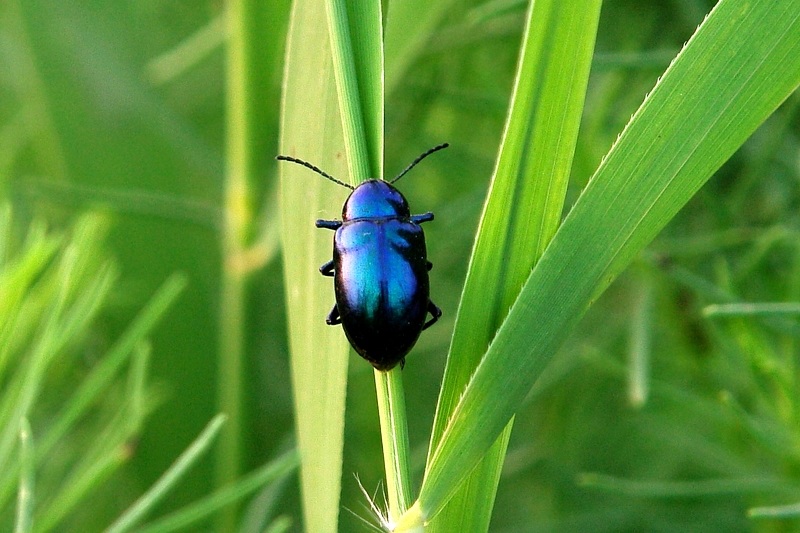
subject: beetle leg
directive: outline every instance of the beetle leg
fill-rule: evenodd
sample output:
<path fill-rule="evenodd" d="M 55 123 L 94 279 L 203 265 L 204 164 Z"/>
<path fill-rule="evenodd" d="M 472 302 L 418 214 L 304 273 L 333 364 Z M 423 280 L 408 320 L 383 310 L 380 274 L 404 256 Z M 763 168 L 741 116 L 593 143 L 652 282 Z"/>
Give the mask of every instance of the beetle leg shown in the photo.
<path fill-rule="evenodd" d="M 403 357 L 400 361 L 400 366 L 401 370 L 403 370 L 405 365 L 405 357 Z"/>
<path fill-rule="evenodd" d="M 440 308 L 433 303 L 433 302 L 429 300 L 427 310 L 433 317 L 423 325 L 422 329 L 425 330 L 436 322 L 442 316 L 442 312 Z"/>
<path fill-rule="evenodd" d="M 319 270 L 322 275 L 330 277 L 334 276 L 334 262 L 335 261 L 331 260 L 320 266 Z"/>
<path fill-rule="evenodd" d="M 426 267 L 429 272 L 433 267 L 433 263 L 428 260 L 426 260 Z"/>
<path fill-rule="evenodd" d="M 434 215 L 431 211 L 423 214 L 417 215 L 413 215 L 410 217 L 411 221 L 418 224 L 423 222 L 430 221 L 434 219 Z"/>
<path fill-rule="evenodd" d="M 335 304 L 330 312 L 326 318 L 326 323 L 329 325 L 334 325 L 341 324 L 341 319 L 337 304 Z"/>
<path fill-rule="evenodd" d="M 328 220 L 318 219 L 315 224 L 317 228 L 322 228 L 326 229 L 335 230 L 342 226 L 342 221 L 334 220 Z"/>

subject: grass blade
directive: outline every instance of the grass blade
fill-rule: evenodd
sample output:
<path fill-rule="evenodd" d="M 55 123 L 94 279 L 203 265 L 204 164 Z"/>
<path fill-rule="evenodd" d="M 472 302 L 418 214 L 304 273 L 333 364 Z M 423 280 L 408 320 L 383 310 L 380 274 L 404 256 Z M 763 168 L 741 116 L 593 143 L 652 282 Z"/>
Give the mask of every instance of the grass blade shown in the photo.
<path fill-rule="evenodd" d="M 298 448 L 301 460 L 300 472 L 304 522 L 307 531 L 324 533 L 337 531 L 340 492 L 346 386 L 349 345 L 339 329 L 327 326 L 323 319 L 334 302 L 330 281 L 319 274 L 316 267 L 331 258 L 331 234 L 314 228 L 315 217 L 335 218 L 347 191 L 296 165 L 281 164 L 281 228 L 284 254 L 284 271 L 292 378 Z M 342 124 L 335 87 L 324 3 L 311 0 L 298 0 L 293 5 L 288 40 L 282 106 L 281 153 L 304 158 L 337 177 L 343 178 L 348 169 L 343 152 Z"/>
<path fill-rule="evenodd" d="M 576 4 L 547 0 L 530 3 L 514 93 L 496 170 L 481 222 L 460 306 L 434 424 L 430 453 L 436 449 L 460 395 L 530 271 L 557 229 L 561 216 L 583 105 L 600 9 L 600 1 Z M 429 527 L 430 531 L 487 531 L 511 425 L 509 425 L 478 468 L 471 474 L 457 495 Z"/>
<path fill-rule="evenodd" d="M 334 71 L 351 182 L 356 183 L 372 178 L 383 178 L 383 55 L 381 9 L 380 1 L 373 0 L 327 0 L 326 5 Z"/>
<path fill-rule="evenodd" d="M 418 516 L 429 517 L 436 514 L 458 486 L 465 470 L 471 470 L 494 442 L 549 360 L 593 301 L 762 122 L 796 89 L 800 80 L 800 14 L 792 0 L 757 0 L 746 4 L 724 0 L 716 6 L 643 103 L 593 177 L 526 282 L 518 298 L 461 397 L 430 460 L 420 496 L 412 511 Z"/>
<path fill-rule="evenodd" d="M 286 453 L 244 477 L 231 486 L 219 489 L 208 496 L 186 507 L 143 527 L 136 533 L 166 533 L 186 528 L 205 518 L 209 517 L 215 512 L 233 502 L 240 500 L 248 494 L 288 475 L 298 467 L 299 459 L 296 450 Z"/>
<path fill-rule="evenodd" d="M 183 475 L 211 445 L 225 421 L 225 415 L 216 415 L 197 438 L 178 458 L 170 467 L 154 484 L 148 491 L 144 494 L 107 529 L 107 533 L 118 533 L 129 530 L 137 524 L 166 494 L 180 479 Z"/>
<path fill-rule="evenodd" d="M 30 423 L 23 417 L 20 424 L 19 432 L 20 448 L 19 458 L 20 468 L 19 485 L 17 497 L 17 507 L 16 512 L 15 533 L 26 533 L 31 531 L 33 522 L 34 496 L 34 472 L 33 447 Z"/>

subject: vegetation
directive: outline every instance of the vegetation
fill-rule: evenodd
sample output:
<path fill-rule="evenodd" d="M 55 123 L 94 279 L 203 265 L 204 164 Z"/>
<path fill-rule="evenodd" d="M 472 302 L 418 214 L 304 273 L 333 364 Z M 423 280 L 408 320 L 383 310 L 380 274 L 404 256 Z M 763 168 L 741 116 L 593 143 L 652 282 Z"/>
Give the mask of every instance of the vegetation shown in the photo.
<path fill-rule="evenodd" d="M 0 529 L 21 531 L 171 530 L 258 531 L 366 531 L 386 522 L 425 531 L 794 531 L 800 524 L 800 398 L 796 368 L 800 290 L 798 223 L 800 18 L 791 0 L 645 2 L 534 2 L 422 2 L 274 1 L 101 3 L 11 0 L 0 6 L 0 419 Z M 398 183 L 415 212 L 436 212 L 426 228 L 434 299 L 446 315 L 422 336 L 403 369 L 380 375 L 351 352 L 341 331 L 323 324 L 334 298 L 331 285 L 316 269 L 330 257 L 330 233 L 313 228 L 315 218 L 336 218 L 347 192 L 304 169 L 274 162 L 278 152 L 301 157 L 346 182 L 393 174 L 424 150 L 447 140 L 451 145 Z M 381 448 L 381 424 L 397 432 Z"/>

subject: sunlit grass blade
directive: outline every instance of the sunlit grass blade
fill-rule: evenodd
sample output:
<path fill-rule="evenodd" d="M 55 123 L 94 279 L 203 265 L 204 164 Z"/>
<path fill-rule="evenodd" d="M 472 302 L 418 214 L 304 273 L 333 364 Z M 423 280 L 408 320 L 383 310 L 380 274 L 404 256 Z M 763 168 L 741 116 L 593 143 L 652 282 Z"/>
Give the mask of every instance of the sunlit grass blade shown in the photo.
<path fill-rule="evenodd" d="M 197 438 L 178 458 L 153 485 L 148 491 L 144 494 L 113 523 L 107 529 L 107 533 L 119 533 L 129 530 L 140 522 L 144 517 L 166 494 L 182 477 L 185 473 L 211 445 L 225 421 L 225 415 L 216 415 Z"/>
<path fill-rule="evenodd" d="M 327 326 L 324 319 L 334 302 L 330 279 L 319 275 L 318 266 L 331 258 L 331 233 L 313 227 L 316 218 L 336 218 L 347 194 L 346 190 L 297 165 L 281 162 L 281 225 L 292 378 L 298 447 L 301 460 L 301 491 L 305 531 L 325 533 L 337 531 L 339 508 L 347 369 L 349 346 L 340 329 Z M 308 0 L 298 0 L 293 7 L 288 38 L 283 96 L 280 151 L 313 163 L 339 179 L 347 180 L 347 164 L 343 149 L 342 124 L 335 87 L 324 3 Z"/>
<path fill-rule="evenodd" d="M 757 316 L 761 317 L 778 316 L 788 316 L 790 317 L 800 315 L 800 302 L 739 302 L 737 303 L 715 304 L 706 306 L 702 311 L 703 317 L 742 316 Z"/>
<path fill-rule="evenodd" d="M 26 533 L 32 530 L 34 502 L 34 488 L 35 484 L 34 475 L 33 445 L 32 440 L 31 428 L 27 418 L 22 418 L 19 430 L 19 438 L 20 442 L 19 451 L 19 483 L 17 497 L 16 519 L 14 533 Z"/>
<path fill-rule="evenodd" d="M 243 477 L 231 486 L 221 488 L 208 496 L 188 506 L 158 520 L 137 529 L 137 533 L 167 533 L 173 531 L 182 530 L 210 516 L 218 510 L 233 502 L 240 500 L 249 494 L 292 473 L 298 467 L 299 459 L 296 450 L 291 450 L 251 473 Z"/>
<path fill-rule="evenodd" d="M 515 88 L 495 174 L 482 218 L 460 305 L 433 430 L 430 453 L 436 449 L 451 414 L 466 384 L 533 266 L 557 229 L 560 220 L 580 122 L 600 9 L 600 1 L 580 5 L 547 0 L 531 3 L 523 41 Z M 458 493 L 428 527 L 432 531 L 487 531 L 511 425 L 509 425 L 478 468 L 470 475 Z"/>
<path fill-rule="evenodd" d="M 48 275 L 43 275 L 37 288 L 51 294 L 42 310 L 41 324 L 31 324 L 37 331 L 31 346 L 0 397 L 0 426 L 10 430 L 0 432 L 0 464 L 11 464 L 8 459 L 17 439 L 15 428 L 19 427 L 20 420 L 28 414 L 40 394 L 48 369 L 65 345 L 88 326 L 96 315 L 112 286 L 115 276 L 113 269 L 109 264 L 98 266 L 94 264 L 96 250 L 94 240 L 101 236 L 100 222 L 97 218 L 87 217 L 76 224 L 72 241 L 63 250 L 56 265 Z M 0 483 L 0 502 L 12 487 L 8 478 Z M 89 278 L 89 270 L 93 277 Z"/>
<path fill-rule="evenodd" d="M 646 403 L 649 395 L 649 375 L 650 361 L 652 349 L 651 344 L 651 337 L 653 328 L 652 319 L 652 310 L 654 297 L 652 283 L 642 275 L 638 285 L 638 290 L 632 305 L 628 365 L 628 399 L 633 407 L 641 407 Z"/>
<path fill-rule="evenodd" d="M 172 49 L 151 60 L 147 65 L 145 70 L 147 78 L 155 85 L 165 84 L 177 78 L 199 63 L 224 44 L 227 32 L 225 14 L 220 14 Z"/>
<path fill-rule="evenodd" d="M 574 206 L 526 282 L 520 294 L 456 406 L 439 443 L 430 458 L 418 501 L 411 511 L 422 517 L 434 516 L 455 491 L 466 472 L 472 470 L 503 429 L 535 381 L 582 315 L 625 267 L 765 119 L 797 88 L 800 78 L 800 15 L 793 0 L 757 0 L 747 4 L 724 0 L 717 5 L 673 63 L 629 123 Z"/>
<path fill-rule="evenodd" d="M 35 239 L 19 257 L 9 261 L 0 268 L 0 318 L 2 322 L 0 326 L 0 378 L 6 374 L 11 356 L 19 341 L 18 336 L 20 329 L 24 330 L 25 315 L 20 313 L 24 304 L 23 300 L 30 286 L 36 279 L 56 252 L 60 243 L 60 239 L 43 236 L 39 239 Z"/>
<path fill-rule="evenodd" d="M 791 519 L 800 516 L 800 503 L 794 503 L 785 505 L 771 506 L 754 507 L 748 510 L 748 517 L 755 519 L 773 519 L 778 518 Z"/>

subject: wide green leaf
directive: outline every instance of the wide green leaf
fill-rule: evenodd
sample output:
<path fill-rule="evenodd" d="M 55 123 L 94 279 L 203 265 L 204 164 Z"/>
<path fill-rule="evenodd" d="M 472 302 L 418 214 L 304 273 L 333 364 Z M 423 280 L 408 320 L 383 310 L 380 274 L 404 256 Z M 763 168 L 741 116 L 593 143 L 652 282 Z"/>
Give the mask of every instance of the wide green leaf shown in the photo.
<path fill-rule="evenodd" d="M 334 304 L 330 280 L 320 276 L 317 267 L 331 257 L 331 234 L 314 228 L 314 220 L 321 217 L 334 218 L 347 191 L 296 165 L 282 163 L 280 200 L 285 281 L 291 355 L 291 366 L 298 444 L 301 461 L 301 490 L 306 531 L 332 532 L 337 530 L 339 508 L 347 369 L 349 346 L 341 332 L 324 324 L 325 313 Z M 335 176 L 344 177 L 348 171 L 343 152 L 342 124 L 335 87 L 324 4 L 309 0 L 298 0 L 293 7 L 288 39 L 284 85 L 280 152 L 312 162 Z"/>

